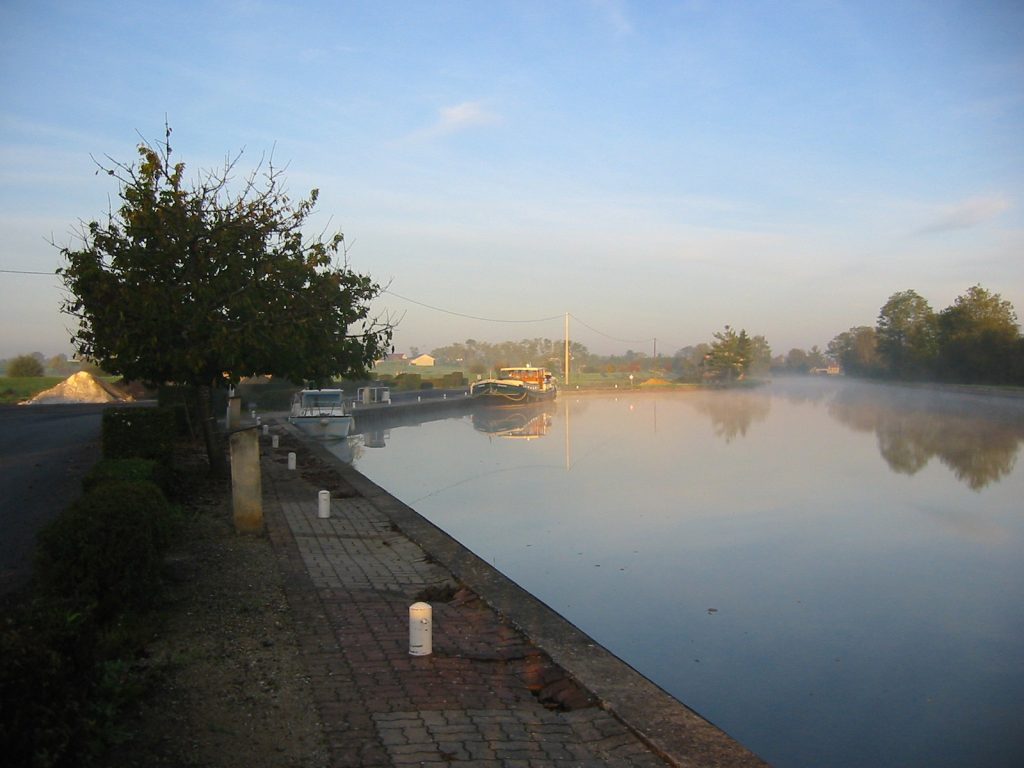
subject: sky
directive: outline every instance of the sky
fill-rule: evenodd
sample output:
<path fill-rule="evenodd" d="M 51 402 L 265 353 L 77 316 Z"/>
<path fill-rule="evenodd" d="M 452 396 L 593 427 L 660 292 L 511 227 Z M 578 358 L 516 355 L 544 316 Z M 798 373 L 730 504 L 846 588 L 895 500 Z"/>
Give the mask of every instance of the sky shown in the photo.
<path fill-rule="evenodd" d="M 775 353 L 821 345 L 854 325 L 872 325 L 889 295 L 913 288 L 940 311 L 975 283 L 1000 294 L 1024 314 L 1024 2 L 794 0 L 789 2 L 591 0 L 387 2 L 148 2 L 0 0 L 0 358 L 28 352 L 71 353 L 72 318 L 61 314 L 60 246 L 74 245 L 80 222 L 103 217 L 118 197 L 114 180 L 95 171 L 105 157 L 130 163 L 140 140 L 160 141 L 169 122 L 174 153 L 192 171 L 216 168 L 240 150 L 243 170 L 272 155 L 295 197 L 321 190 L 312 229 L 345 232 L 351 267 L 387 287 L 372 310 L 396 323 L 396 349 L 426 351 L 461 340 L 563 339 L 564 313 L 570 313 L 570 338 L 603 355 L 633 350 L 666 354 L 712 338 L 726 324 L 765 336 Z"/>

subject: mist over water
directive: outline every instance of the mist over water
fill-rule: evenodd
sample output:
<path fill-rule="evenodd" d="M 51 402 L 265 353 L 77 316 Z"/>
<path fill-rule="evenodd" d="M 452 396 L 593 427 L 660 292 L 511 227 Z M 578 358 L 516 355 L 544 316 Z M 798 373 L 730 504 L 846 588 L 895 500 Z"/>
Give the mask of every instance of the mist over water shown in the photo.
<path fill-rule="evenodd" d="M 356 435 L 338 452 L 352 456 L 356 467 L 574 622 L 651 679 L 777 766 L 1014 766 L 1024 764 L 1024 557 L 1024 474 L 1017 463 L 1024 432 L 1024 400 L 802 378 L 742 392 L 571 394 L 540 410 L 479 413 Z"/>

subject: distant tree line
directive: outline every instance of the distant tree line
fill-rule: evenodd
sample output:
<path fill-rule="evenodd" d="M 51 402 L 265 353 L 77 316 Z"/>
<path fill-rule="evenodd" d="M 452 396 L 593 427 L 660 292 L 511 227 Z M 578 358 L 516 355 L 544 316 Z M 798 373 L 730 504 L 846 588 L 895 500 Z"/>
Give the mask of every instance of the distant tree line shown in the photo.
<path fill-rule="evenodd" d="M 771 374 L 809 374 L 838 364 L 847 375 L 902 380 L 927 380 L 960 383 L 1024 385 L 1024 342 L 1013 305 L 997 294 L 975 284 L 956 299 L 952 305 L 936 313 L 922 296 L 911 289 L 894 293 L 881 308 L 875 326 L 856 326 L 835 336 L 824 351 L 813 345 L 810 350 L 792 349 L 785 355 L 773 356 L 766 338 L 727 325 L 708 342 L 680 348 L 670 357 L 656 357 L 632 349 L 621 355 L 601 356 L 592 353 L 577 341 L 570 344 L 572 369 L 584 373 L 614 373 L 659 371 L 680 381 L 734 381 Z M 499 367 L 529 363 L 563 373 L 564 341 L 541 338 L 494 344 L 472 340 L 435 349 L 431 354 L 442 362 L 463 365 L 470 374 L 481 374 Z"/>
<path fill-rule="evenodd" d="M 554 372 L 563 373 L 564 363 L 564 339 L 533 338 L 495 343 L 484 342 L 473 339 L 433 349 L 430 355 L 442 363 L 461 366 L 471 374 L 483 374 L 499 368 L 532 365 L 545 368 Z M 571 365 L 578 366 L 590 360 L 592 356 L 584 345 L 570 341 Z"/>
<path fill-rule="evenodd" d="M 762 335 L 749 336 L 744 328 L 737 331 L 727 324 L 723 331 L 714 334 L 714 341 L 682 348 L 670 357 L 654 356 L 631 349 L 620 355 L 601 356 L 590 352 L 586 346 L 578 342 L 570 342 L 570 365 L 573 371 L 588 374 L 606 374 L 648 372 L 661 373 L 682 381 L 733 381 L 768 373 L 773 364 L 770 347 Z M 481 375 L 499 368 L 529 364 L 543 367 L 564 376 L 564 339 L 535 338 L 497 343 L 482 342 L 472 339 L 433 349 L 430 354 L 440 363 L 459 366 L 472 375 Z"/>
<path fill-rule="evenodd" d="M 94 372 L 99 370 L 92 366 L 68 359 L 63 353 L 48 358 L 39 351 L 23 354 L 7 359 L 0 359 L 0 375 L 17 378 L 41 377 L 45 375 L 58 376 L 67 376 L 80 370 L 86 369 Z"/>
<path fill-rule="evenodd" d="M 953 304 L 939 312 L 933 310 L 926 299 L 911 289 L 892 294 L 880 310 L 875 327 L 857 326 L 839 334 L 828 345 L 828 353 L 849 375 L 915 381 L 927 380 L 976 384 L 1024 384 L 1024 339 L 1021 335 L 1015 310 L 1008 300 L 976 284 L 955 299 Z"/>

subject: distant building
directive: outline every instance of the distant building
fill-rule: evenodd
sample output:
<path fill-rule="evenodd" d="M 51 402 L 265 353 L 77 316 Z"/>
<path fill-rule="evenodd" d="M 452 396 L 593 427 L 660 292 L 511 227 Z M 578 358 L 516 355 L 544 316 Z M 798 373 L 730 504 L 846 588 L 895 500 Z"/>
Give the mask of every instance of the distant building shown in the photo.
<path fill-rule="evenodd" d="M 830 363 L 827 367 L 810 368 L 810 373 L 813 375 L 823 375 L 836 376 L 842 373 L 840 366 L 834 363 Z"/>
<path fill-rule="evenodd" d="M 423 354 L 409 361 L 411 366 L 432 367 L 435 365 L 435 358 L 427 354 Z"/>
<path fill-rule="evenodd" d="M 408 359 L 406 353 L 390 353 L 383 358 L 377 361 L 376 365 L 377 364 L 388 362 L 404 362 Z"/>

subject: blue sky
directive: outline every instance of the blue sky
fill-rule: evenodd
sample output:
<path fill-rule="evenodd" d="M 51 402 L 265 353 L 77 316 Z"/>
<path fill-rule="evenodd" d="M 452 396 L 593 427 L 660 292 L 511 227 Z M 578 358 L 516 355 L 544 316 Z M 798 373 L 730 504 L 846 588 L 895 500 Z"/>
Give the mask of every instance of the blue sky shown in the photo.
<path fill-rule="evenodd" d="M 574 314 L 571 335 L 595 351 L 649 350 L 654 336 L 661 354 L 705 340 L 727 323 L 765 336 L 776 353 L 821 344 L 853 325 L 872 324 L 889 294 L 913 287 L 939 311 L 975 282 L 1024 307 L 1024 2 L 633 2 L 606 0 L 486 2 L 2 2 L 0 15 L 0 270 L 50 271 L 61 263 L 48 239 L 70 243 L 78 220 L 103 216 L 117 189 L 96 171 L 91 156 L 131 160 L 140 136 L 158 141 L 167 116 L 177 156 L 195 170 L 214 167 L 241 148 L 247 169 L 268 153 L 288 166 L 288 188 L 297 196 L 317 186 L 322 193 L 314 226 L 343 230 L 351 244 L 351 265 L 391 287 L 374 308 L 400 319 L 395 345 L 425 351 L 454 341 L 562 337 L 562 319 L 516 324 L 473 320 L 420 305 L 483 318 L 525 320 Z M 71 352 L 56 278 L 0 272 L 0 354 Z"/>

